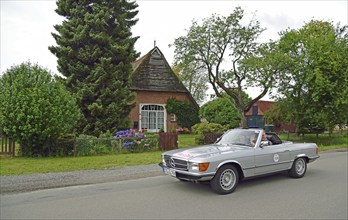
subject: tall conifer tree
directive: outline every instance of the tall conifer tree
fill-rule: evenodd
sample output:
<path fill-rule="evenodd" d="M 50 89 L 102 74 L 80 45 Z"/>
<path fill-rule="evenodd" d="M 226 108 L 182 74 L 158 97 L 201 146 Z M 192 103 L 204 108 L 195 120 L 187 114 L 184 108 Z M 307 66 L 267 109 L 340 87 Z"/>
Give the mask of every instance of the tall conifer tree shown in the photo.
<path fill-rule="evenodd" d="M 62 24 L 54 26 L 57 32 L 52 34 L 58 46 L 52 46 L 48 48 L 58 59 L 58 71 L 66 77 L 66 85 L 69 91 L 76 95 L 80 107 L 84 117 L 81 121 L 81 132 L 88 134 L 97 135 L 108 130 L 114 131 L 128 127 L 129 123 L 128 115 L 133 107 L 134 96 L 129 89 L 131 81 L 132 68 L 131 63 L 140 55 L 134 50 L 134 45 L 138 37 L 132 37 L 131 29 L 138 21 L 135 17 L 139 11 L 135 10 L 138 6 L 134 1 L 122 0 L 57 0 L 57 14 L 66 17 Z"/>

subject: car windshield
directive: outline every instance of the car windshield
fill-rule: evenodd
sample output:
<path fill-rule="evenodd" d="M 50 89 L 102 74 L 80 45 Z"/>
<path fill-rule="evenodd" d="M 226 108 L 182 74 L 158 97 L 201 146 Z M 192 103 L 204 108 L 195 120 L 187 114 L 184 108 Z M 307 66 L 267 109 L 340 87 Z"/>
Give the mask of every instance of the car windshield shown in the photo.
<path fill-rule="evenodd" d="M 234 129 L 236 130 L 231 130 L 225 133 L 217 143 L 218 144 L 222 144 L 226 145 L 226 144 L 230 145 L 231 144 L 236 145 L 240 145 L 254 147 L 260 131 L 256 130 L 250 130 Z"/>

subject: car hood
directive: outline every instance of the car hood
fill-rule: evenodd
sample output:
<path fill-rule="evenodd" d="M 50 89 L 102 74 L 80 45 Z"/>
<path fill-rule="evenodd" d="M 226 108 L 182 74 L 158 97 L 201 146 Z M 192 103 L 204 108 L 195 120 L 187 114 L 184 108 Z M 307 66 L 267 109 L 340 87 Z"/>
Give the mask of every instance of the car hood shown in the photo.
<path fill-rule="evenodd" d="M 250 147 L 243 146 L 237 145 L 224 145 L 214 144 L 212 145 L 208 145 L 197 147 L 185 149 L 178 150 L 174 152 L 173 152 L 172 156 L 175 157 L 187 160 L 190 160 L 196 158 L 206 158 L 222 154 L 225 154 L 243 150 L 250 149 Z"/>

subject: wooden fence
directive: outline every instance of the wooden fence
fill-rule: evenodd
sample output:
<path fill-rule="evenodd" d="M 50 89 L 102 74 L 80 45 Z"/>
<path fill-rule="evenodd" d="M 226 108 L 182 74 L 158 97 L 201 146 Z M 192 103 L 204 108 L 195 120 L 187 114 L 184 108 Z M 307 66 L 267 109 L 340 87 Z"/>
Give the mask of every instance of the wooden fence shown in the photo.
<path fill-rule="evenodd" d="M 178 134 L 176 133 L 165 133 L 161 132 L 163 133 L 159 133 L 159 146 L 161 150 L 167 150 L 178 149 Z"/>
<path fill-rule="evenodd" d="M 5 154 L 15 156 L 15 141 L 12 139 L 2 136 L 0 136 L 1 140 L 1 145 L 0 154 Z"/>

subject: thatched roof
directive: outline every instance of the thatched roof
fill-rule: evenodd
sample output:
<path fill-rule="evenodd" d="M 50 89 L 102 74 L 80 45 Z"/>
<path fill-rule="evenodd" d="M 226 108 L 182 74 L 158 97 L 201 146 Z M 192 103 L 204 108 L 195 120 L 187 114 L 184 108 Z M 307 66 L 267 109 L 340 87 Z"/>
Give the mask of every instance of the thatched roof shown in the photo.
<path fill-rule="evenodd" d="M 151 51 L 134 62 L 132 63 L 134 71 L 133 85 L 130 89 L 136 90 L 155 91 L 176 92 L 180 92 L 189 93 L 186 88 L 174 73 L 161 52 L 158 47 L 154 47 Z"/>

